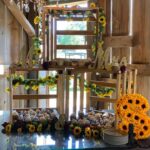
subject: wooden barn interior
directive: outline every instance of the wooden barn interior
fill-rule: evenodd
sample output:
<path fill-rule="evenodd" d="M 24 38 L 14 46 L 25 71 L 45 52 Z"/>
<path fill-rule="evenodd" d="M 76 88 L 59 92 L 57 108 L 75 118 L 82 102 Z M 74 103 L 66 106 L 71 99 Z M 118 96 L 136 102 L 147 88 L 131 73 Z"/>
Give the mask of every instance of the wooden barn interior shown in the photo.
<path fill-rule="evenodd" d="M 150 148 L 150 119 L 149 115 L 150 103 L 150 64 L 150 17 L 149 12 L 150 4 L 150 0 L 0 0 L 0 106 L 0 150 L 13 150 L 36 149 L 40 150 L 51 149 L 118 149 L 122 148 L 127 149 L 141 149 Z"/>

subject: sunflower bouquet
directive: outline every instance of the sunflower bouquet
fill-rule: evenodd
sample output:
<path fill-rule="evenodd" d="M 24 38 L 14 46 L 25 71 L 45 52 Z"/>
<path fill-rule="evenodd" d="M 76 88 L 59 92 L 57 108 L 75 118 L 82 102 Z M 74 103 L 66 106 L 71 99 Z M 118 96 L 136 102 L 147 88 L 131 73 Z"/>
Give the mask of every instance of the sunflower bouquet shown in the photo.
<path fill-rule="evenodd" d="M 129 94 L 122 96 L 117 102 L 115 108 L 116 106 L 116 115 L 118 116 L 119 120 L 117 127 L 120 130 L 124 132 L 128 133 L 129 129 L 129 124 L 133 124 L 134 126 L 134 130 L 135 138 L 138 139 L 145 139 L 149 137 L 150 135 L 150 127 L 149 122 L 150 124 L 150 118 L 147 114 L 148 111 L 150 107 L 147 99 L 141 95 L 139 94 Z"/>

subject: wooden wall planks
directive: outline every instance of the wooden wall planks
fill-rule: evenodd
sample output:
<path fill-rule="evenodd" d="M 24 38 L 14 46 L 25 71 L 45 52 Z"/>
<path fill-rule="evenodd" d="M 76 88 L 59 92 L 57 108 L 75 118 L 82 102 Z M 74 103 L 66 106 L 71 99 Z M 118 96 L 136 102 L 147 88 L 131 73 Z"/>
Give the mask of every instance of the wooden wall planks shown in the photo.
<path fill-rule="evenodd" d="M 135 36 L 135 40 L 138 41 L 139 41 L 140 44 L 133 48 L 133 63 L 142 63 L 140 64 L 146 63 L 150 63 L 150 41 L 149 43 L 150 37 L 150 15 L 149 11 L 150 5 L 150 1 L 148 0 L 134 0 L 133 11 L 133 35 Z M 137 86 L 137 92 L 141 93 L 142 94 L 148 98 L 150 102 L 150 94 L 149 90 L 150 86 L 150 77 L 148 76 L 139 76 L 137 80 L 138 81 Z M 149 70 L 148 68 L 147 66 L 147 70 Z"/>
<path fill-rule="evenodd" d="M 129 35 L 129 0 L 113 0 L 112 3 L 113 7 L 112 8 L 112 21 L 113 19 L 112 26 L 112 35 Z M 129 60 L 130 56 L 129 55 L 130 51 L 129 53 L 129 48 L 113 48 L 112 50 L 113 56 L 120 56 L 120 58 L 126 56 Z"/>
<path fill-rule="evenodd" d="M 19 50 L 23 48 L 23 46 L 25 51 L 26 49 L 26 35 L 22 28 L 9 11 L 2 1 L 0 1 L 0 64 L 7 65 L 9 65 L 14 62 L 17 62 L 19 55 Z M 0 109 L 4 109 L 4 110 L 8 109 L 9 105 L 9 97 L 7 93 L 6 94 L 5 89 L 8 85 L 5 77 L 0 77 L 1 81 L 0 82 L 0 93 L 1 97 L 0 102 Z M 18 102 L 19 106 L 22 106 L 22 103 Z"/>

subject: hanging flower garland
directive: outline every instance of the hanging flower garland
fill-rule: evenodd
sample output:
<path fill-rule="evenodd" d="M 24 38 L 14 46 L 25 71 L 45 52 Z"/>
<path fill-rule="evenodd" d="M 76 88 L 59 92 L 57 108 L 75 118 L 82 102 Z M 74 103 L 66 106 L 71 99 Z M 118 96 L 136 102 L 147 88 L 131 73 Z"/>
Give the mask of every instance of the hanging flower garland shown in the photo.
<path fill-rule="evenodd" d="M 128 94 L 123 96 L 117 101 L 116 106 L 116 115 L 117 115 L 119 119 L 119 124 L 118 122 L 117 128 L 122 131 L 128 133 L 129 129 L 129 124 L 133 124 L 134 126 L 134 130 L 135 138 L 138 139 L 145 139 L 149 137 L 150 137 L 150 127 L 149 122 L 150 124 L 150 118 L 147 114 L 148 111 L 150 107 L 147 99 L 141 95 L 139 94 Z"/>
<path fill-rule="evenodd" d="M 97 30 L 96 26 L 95 24 L 94 31 L 95 35 L 96 34 L 98 29 L 98 44 L 95 42 L 97 42 L 95 39 L 92 45 L 92 48 L 93 56 L 95 56 L 98 48 L 102 48 L 102 47 L 104 43 L 103 39 L 102 38 L 103 33 L 104 34 L 106 26 L 106 16 L 103 9 L 101 7 L 99 10 L 98 23 L 99 21 L 98 28 Z M 98 47 L 95 46 L 98 45 Z"/>
<path fill-rule="evenodd" d="M 38 80 L 32 79 L 23 79 L 25 78 L 21 75 L 19 75 L 13 74 L 15 75 L 11 75 L 12 79 L 13 79 L 12 82 L 13 87 L 16 88 L 20 85 L 24 85 L 24 87 L 26 90 L 31 89 L 35 91 L 38 90 L 39 86 L 46 86 L 46 85 L 50 87 L 51 88 L 52 88 L 56 87 L 58 76 L 59 75 L 51 76 L 45 76 L 47 77 L 36 79 Z M 8 81 L 10 81 L 10 77 L 11 76 L 7 77 Z M 7 91 L 9 91 L 11 90 L 7 88 Z"/>
<path fill-rule="evenodd" d="M 98 97 L 102 98 L 110 96 L 112 96 L 113 92 L 114 94 L 115 89 L 106 87 L 102 87 L 95 85 L 97 84 L 91 83 L 87 83 L 85 80 L 84 87 L 86 92 L 90 92 L 90 91 L 97 95 Z"/>

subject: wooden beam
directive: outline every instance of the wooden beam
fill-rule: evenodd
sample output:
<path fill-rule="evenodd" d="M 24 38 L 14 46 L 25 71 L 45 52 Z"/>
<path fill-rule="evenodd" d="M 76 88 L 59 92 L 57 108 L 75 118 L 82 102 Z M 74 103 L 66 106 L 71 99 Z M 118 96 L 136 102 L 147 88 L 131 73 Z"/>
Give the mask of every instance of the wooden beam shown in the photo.
<path fill-rule="evenodd" d="M 55 11 L 59 10 L 72 11 L 77 11 L 75 10 L 80 11 L 90 11 L 94 10 L 95 11 L 100 9 L 98 7 L 92 8 L 85 8 L 81 7 L 83 8 L 79 7 L 80 8 L 76 7 L 56 7 L 58 6 L 54 7 L 50 5 L 46 5 L 45 7 L 44 5 L 44 10 L 46 11 L 53 10 L 57 10 Z"/>
<path fill-rule="evenodd" d="M 129 64 L 127 67 L 127 68 L 132 69 L 137 69 L 138 71 L 138 75 L 146 76 L 150 76 L 150 71 L 149 67 L 150 69 L 150 64 Z"/>
<path fill-rule="evenodd" d="M 64 49 L 68 50 L 67 49 L 71 50 L 82 49 L 80 50 L 84 49 L 83 50 L 87 49 L 91 49 L 91 45 L 56 45 L 56 49 L 58 50 L 59 49 Z"/>
<path fill-rule="evenodd" d="M 106 102 L 106 103 L 110 102 L 111 103 L 115 103 L 116 101 L 116 99 L 106 98 L 100 98 L 97 96 L 91 96 L 91 98 L 90 96 L 91 100 L 102 102 Z"/>
<path fill-rule="evenodd" d="M 125 47 L 133 47 L 133 37 L 131 36 L 109 36 L 104 38 L 104 42 L 106 47 L 110 47 L 117 48 L 122 47 L 120 48 Z"/>
<path fill-rule="evenodd" d="M 11 67 L 11 71 L 14 73 L 16 71 L 37 71 L 35 72 L 42 71 L 52 71 L 59 70 L 63 70 L 66 68 L 64 67 L 48 68 L 50 69 L 46 70 L 42 68 L 27 68 L 15 67 Z"/>
<path fill-rule="evenodd" d="M 97 81 L 91 80 L 91 82 L 95 84 L 100 86 L 113 87 L 115 88 L 116 87 L 116 83 L 112 83 L 104 81 Z"/>
<path fill-rule="evenodd" d="M 29 100 L 30 99 L 44 99 L 57 98 L 57 95 L 29 95 L 25 94 L 27 95 L 13 95 L 13 99 L 16 100 L 25 99 Z"/>
<path fill-rule="evenodd" d="M 12 14 L 24 29 L 28 35 L 32 37 L 35 36 L 35 31 L 31 24 L 29 22 L 24 15 L 19 9 L 18 7 L 13 0 L 9 1 L 11 0 L 3 0 L 5 4 L 8 8 Z"/>
<path fill-rule="evenodd" d="M 78 16 L 72 17 L 71 15 L 70 19 L 72 19 L 74 21 L 87 21 L 82 18 L 84 17 L 76 17 Z M 66 21 L 67 18 L 62 16 L 58 17 L 60 18 L 56 18 L 56 21 Z M 89 18 L 88 22 L 91 22 L 93 23 L 97 20 L 93 17 L 89 17 L 88 20 Z"/>
<path fill-rule="evenodd" d="M 79 31 L 69 30 L 63 31 L 65 30 L 57 30 L 56 33 L 58 35 L 80 35 L 91 36 L 95 36 L 96 34 L 92 31 Z"/>

